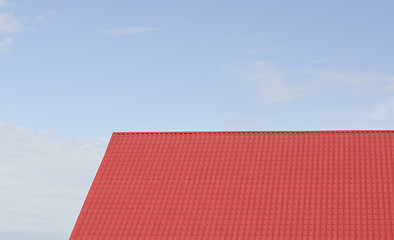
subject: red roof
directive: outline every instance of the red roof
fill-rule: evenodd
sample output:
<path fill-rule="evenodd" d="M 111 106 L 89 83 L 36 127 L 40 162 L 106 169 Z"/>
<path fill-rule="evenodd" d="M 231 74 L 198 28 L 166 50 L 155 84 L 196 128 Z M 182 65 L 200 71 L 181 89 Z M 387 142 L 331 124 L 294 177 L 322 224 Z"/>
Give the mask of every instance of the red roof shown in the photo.
<path fill-rule="evenodd" d="M 173 132 L 151 133 L 114 133 L 71 235 L 70 239 L 183 239 L 196 238 L 200 239 L 323 238 L 351 238 L 355 239 L 368 238 L 394 239 L 394 131 L 301 131 L 297 132 Z"/>

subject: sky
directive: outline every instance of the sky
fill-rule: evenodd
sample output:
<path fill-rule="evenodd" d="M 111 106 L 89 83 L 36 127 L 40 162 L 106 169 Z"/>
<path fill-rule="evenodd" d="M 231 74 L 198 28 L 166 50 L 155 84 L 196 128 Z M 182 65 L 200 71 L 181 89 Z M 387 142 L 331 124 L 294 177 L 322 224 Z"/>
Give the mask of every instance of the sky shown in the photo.
<path fill-rule="evenodd" d="M 394 26 L 394 1 L 335 0 L 331 1 L 204 1 L 142 1 L 0 0 L 0 195 L 0 239 L 68 239 L 112 133 L 118 131 L 276 130 L 313 130 L 394 129 Z"/>

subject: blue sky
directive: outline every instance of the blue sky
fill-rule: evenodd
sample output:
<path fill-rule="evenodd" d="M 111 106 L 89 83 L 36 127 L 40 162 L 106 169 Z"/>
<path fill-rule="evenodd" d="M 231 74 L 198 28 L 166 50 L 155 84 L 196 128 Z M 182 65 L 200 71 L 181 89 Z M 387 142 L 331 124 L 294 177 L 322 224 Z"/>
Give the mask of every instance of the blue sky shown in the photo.
<path fill-rule="evenodd" d="M 229 1 L 96 1 L 0 0 L 0 144 L 1 194 L 8 196 L 0 200 L 0 238 L 17 239 L 64 239 L 69 235 L 111 135 L 115 131 L 254 130 L 388 129 L 394 129 L 394 28 L 394 1 Z"/>

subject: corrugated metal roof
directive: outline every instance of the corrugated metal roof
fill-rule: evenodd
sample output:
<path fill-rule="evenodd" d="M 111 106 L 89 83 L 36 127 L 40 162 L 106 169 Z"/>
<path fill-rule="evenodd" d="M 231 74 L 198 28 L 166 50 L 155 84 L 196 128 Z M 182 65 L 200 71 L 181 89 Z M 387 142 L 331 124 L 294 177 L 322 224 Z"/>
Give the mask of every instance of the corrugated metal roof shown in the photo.
<path fill-rule="evenodd" d="M 356 239 L 371 238 L 394 239 L 394 131 L 300 131 L 296 132 L 192 132 L 114 133 L 71 235 L 71 239 L 232 239 L 289 238 L 293 239 L 312 238 L 351 238 Z"/>

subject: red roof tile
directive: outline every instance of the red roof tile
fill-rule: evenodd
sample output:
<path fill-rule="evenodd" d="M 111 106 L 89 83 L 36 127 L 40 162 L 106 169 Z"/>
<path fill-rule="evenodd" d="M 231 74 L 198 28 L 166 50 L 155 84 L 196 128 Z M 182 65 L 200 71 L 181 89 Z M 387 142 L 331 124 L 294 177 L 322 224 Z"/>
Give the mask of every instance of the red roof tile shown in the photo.
<path fill-rule="evenodd" d="M 353 239 L 369 238 L 394 239 L 394 131 L 302 131 L 298 132 L 176 132 L 154 133 L 114 133 L 74 228 L 70 239 L 207 239 L 316 238 Z"/>

